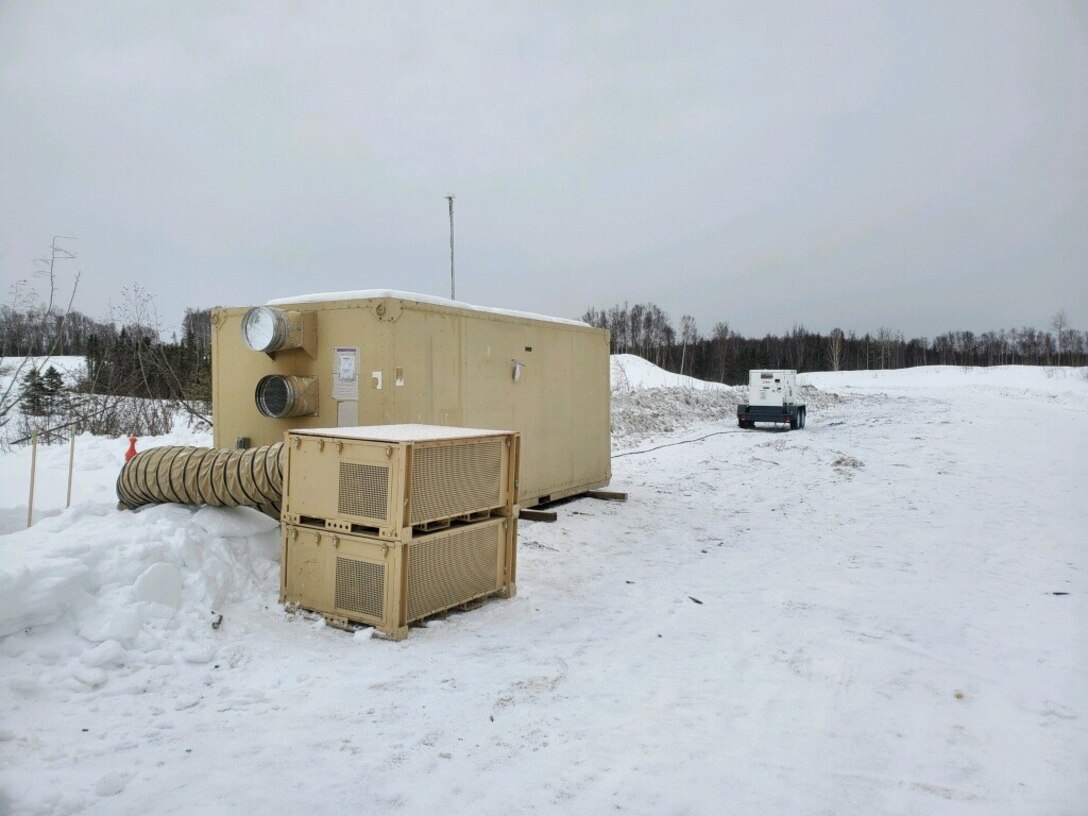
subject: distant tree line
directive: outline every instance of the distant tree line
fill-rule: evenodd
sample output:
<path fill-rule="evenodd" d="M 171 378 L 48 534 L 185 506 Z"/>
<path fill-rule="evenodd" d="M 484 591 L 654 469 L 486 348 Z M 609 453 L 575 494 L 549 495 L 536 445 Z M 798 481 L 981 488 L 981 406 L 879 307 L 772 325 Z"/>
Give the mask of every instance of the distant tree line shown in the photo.
<path fill-rule="evenodd" d="M 210 309 L 186 309 L 182 322 L 182 336 L 166 341 L 160 338 L 158 328 L 137 322 L 122 325 L 96 320 L 78 312 L 44 315 L 31 310 L 21 311 L 3 305 L 0 309 L 0 345 L 6 357 L 81 356 L 86 358 L 86 374 L 76 388 L 82 392 L 163 399 L 210 400 L 211 334 Z"/>
<path fill-rule="evenodd" d="M 159 435 L 171 429 L 178 414 L 186 415 L 190 423 L 210 423 L 211 377 L 211 322 L 209 309 L 186 309 L 182 324 L 182 337 L 164 341 L 151 296 L 137 284 L 121 290 L 120 320 L 100 321 L 72 309 L 82 273 L 76 272 L 69 287 L 61 285 L 57 268 L 78 258 L 68 245 L 76 238 L 55 235 L 46 254 L 33 262 L 39 267 L 32 279 L 17 280 L 10 289 L 11 302 L 0 306 L 0 416 L 0 447 L 36 438 L 50 441 L 72 433 Z M 85 368 L 78 378 L 63 375 L 54 363 L 62 356 L 83 357 Z"/>
<path fill-rule="evenodd" d="M 750 368 L 791 368 L 799 371 L 898 368 L 933 364 L 982 366 L 1016 364 L 1088 366 L 1088 333 L 1071 329 L 1063 310 L 1056 314 L 1048 332 L 1028 327 L 985 332 L 951 331 L 933 338 L 905 338 L 902 333 L 886 328 L 861 335 L 836 328 L 823 335 L 798 325 L 781 335 L 747 338 L 734 331 L 727 322 L 716 322 L 707 335 L 700 331 L 693 316 L 683 314 L 677 327 L 657 304 L 621 304 L 602 309 L 589 308 L 581 319 L 611 332 L 611 353 L 634 353 L 665 369 L 707 380 L 738 384 L 746 382 Z M 180 335 L 164 341 L 152 320 L 146 320 L 146 296 L 137 292 L 128 322 L 98 321 L 75 311 L 49 312 L 0 306 L 0 349 L 5 357 L 83 356 L 87 362 L 84 378 L 67 388 L 76 393 L 179 401 L 191 412 L 206 418 L 211 398 L 211 309 L 185 309 Z M 54 373 L 47 384 L 44 371 L 21 383 L 28 396 L 23 413 L 52 412 L 62 399 Z"/>
<path fill-rule="evenodd" d="M 105 435 L 157 435 L 170 431 L 178 414 L 198 423 L 211 423 L 211 325 L 209 309 L 187 309 L 182 321 L 182 338 L 161 339 L 158 328 L 138 318 L 121 325 L 95 320 L 77 312 L 22 310 L 0 305 L 0 352 L 9 362 L 2 367 L 10 382 L 0 395 L 0 445 L 26 441 L 35 436 L 47 443 L 65 438 L 68 433 L 88 432 Z M 59 356 L 84 357 L 83 375 L 65 380 L 54 363 Z M 137 310 L 136 317 L 147 313 Z"/>
<path fill-rule="evenodd" d="M 926 365 L 993 366 L 997 364 L 1088 366 L 1088 332 L 1070 329 L 1064 310 L 1057 313 L 1051 324 L 1053 333 L 1028 327 L 975 334 L 969 331 L 950 331 L 931 339 L 925 337 L 906 339 L 901 332 L 886 328 L 862 335 L 836 328 L 825 334 L 811 332 L 798 324 L 782 335 L 747 338 L 732 330 L 727 322 L 717 322 L 706 336 L 700 331 L 691 315 L 682 316 L 678 327 L 673 326 L 667 314 L 655 304 L 620 304 L 601 309 L 592 307 L 581 317 L 584 322 L 611 331 L 611 352 L 636 354 L 667 370 L 709 380 L 735 384 L 747 383 L 749 369 L 782 368 L 801 371 L 890 369 Z"/>

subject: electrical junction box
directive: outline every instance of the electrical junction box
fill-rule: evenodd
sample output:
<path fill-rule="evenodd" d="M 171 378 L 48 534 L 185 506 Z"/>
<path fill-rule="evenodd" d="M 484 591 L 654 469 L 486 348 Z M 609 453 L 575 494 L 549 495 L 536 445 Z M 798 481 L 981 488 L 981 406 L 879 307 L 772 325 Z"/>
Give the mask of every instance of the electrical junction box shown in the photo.
<path fill-rule="evenodd" d="M 286 458 L 282 510 L 281 602 L 320 612 L 334 625 L 370 624 L 397 640 L 405 636 L 410 622 L 494 593 L 510 598 L 516 591 L 516 550 L 520 437 L 514 432 L 421 425 L 380 426 L 292 430 L 285 435 Z"/>
<path fill-rule="evenodd" d="M 519 504 L 529 506 L 606 486 L 611 477 L 609 351 L 609 333 L 577 321 L 476 306 L 435 297 L 384 290 L 305 295 L 272 301 L 264 306 L 215 309 L 212 314 L 212 391 L 215 447 L 228 447 L 243 436 L 255 447 L 279 442 L 287 430 L 411 423 L 509 429 L 521 433 Z"/>

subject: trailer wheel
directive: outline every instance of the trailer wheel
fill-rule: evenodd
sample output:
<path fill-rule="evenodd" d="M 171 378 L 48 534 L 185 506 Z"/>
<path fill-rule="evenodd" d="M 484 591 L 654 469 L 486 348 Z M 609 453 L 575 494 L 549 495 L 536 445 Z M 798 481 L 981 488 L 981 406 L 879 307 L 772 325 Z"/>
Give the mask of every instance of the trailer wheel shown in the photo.
<path fill-rule="evenodd" d="M 800 412 L 789 417 L 789 426 L 790 430 L 796 430 L 799 428 L 800 418 Z"/>

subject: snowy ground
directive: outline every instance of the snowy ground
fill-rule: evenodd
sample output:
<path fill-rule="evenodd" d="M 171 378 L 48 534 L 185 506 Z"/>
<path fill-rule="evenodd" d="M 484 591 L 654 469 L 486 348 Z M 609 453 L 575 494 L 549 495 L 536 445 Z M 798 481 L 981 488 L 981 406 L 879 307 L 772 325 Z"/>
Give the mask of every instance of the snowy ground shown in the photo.
<path fill-rule="evenodd" d="M 631 493 L 627 504 L 580 500 L 561 506 L 558 524 L 521 523 L 518 596 L 418 628 L 401 644 L 343 633 L 277 607 L 277 533 L 259 513 L 164 506 L 133 514 L 115 511 L 111 489 L 126 443 L 79 438 L 75 502 L 62 513 L 67 447 L 39 450 L 40 522 L 0 540 L 0 813 L 179 814 L 287 813 L 349 809 L 361 813 L 910 814 L 1080 814 L 1088 801 L 1088 514 L 1083 487 L 1088 450 L 1088 380 L 1083 369 L 938 369 L 805 375 L 811 407 L 807 429 L 740 431 L 730 413 L 737 391 L 672 383 L 651 367 L 622 360 L 625 377 L 614 393 L 617 432 L 613 487 Z M 25 523 L 26 449 L 0 457 L 0 518 L 9 532 Z"/>

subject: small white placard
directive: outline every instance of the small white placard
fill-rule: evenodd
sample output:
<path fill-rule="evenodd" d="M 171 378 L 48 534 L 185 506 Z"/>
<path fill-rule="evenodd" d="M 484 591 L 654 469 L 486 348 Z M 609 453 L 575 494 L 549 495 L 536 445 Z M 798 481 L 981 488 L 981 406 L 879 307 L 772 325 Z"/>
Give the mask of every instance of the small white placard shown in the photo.
<path fill-rule="evenodd" d="M 358 347 L 335 347 L 333 358 L 333 384 L 332 395 L 334 400 L 341 401 L 357 401 L 359 397 L 358 364 Z"/>
<path fill-rule="evenodd" d="M 356 359 L 354 354 L 341 354 L 338 356 L 339 368 L 339 379 L 344 380 L 352 380 L 356 379 Z"/>

